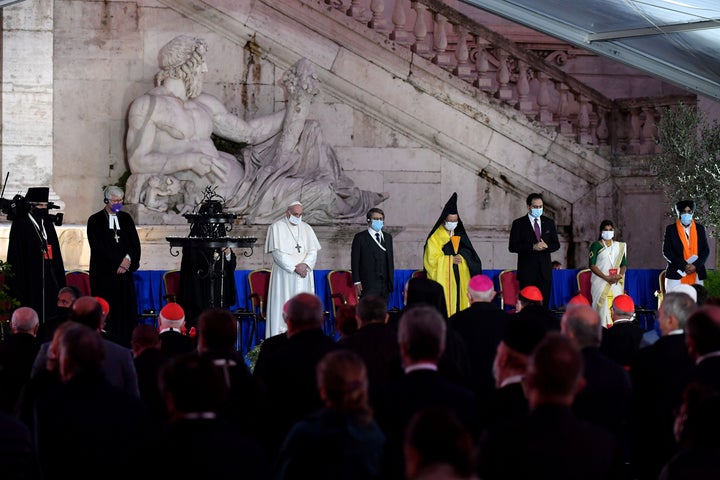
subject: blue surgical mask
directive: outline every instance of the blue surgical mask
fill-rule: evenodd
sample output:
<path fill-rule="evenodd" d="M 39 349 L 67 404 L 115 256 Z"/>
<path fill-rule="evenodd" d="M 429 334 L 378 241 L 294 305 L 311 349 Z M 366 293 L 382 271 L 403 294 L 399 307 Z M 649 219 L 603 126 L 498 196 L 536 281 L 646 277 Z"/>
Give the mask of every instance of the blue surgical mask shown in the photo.
<path fill-rule="evenodd" d="M 111 209 L 114 213 L 118 213 L 120 211 L 121 211 L 123 204 L 121 203 L 114 203 L 111 205 Z"/>
<path fill-rule="evenodd" d="M 371 223 L 371 227 L 374 231 L 379 232 L 380 232 L 384 225 L 384 221 L 382 220 L 372 220 Z"/>
<path fill-rule="evenodd" d="M 543 212 L 543 208 L 532 208 L 530 212 L 531 216 L 535 218 L 540 218 Z"/>
<path fill-rule="evenodd" d="M 446 230 L 450 231 L 454 231 L 458 224 L 458 222 L 445 222 L 444 227 Z"/>
<path fill-rule="evenodd" d="M 690 225 L 693 219 L 693 214 L 691 213 L 682 213 L 680 216 L 681 223 L 685 226 L 686 226 Z"/>

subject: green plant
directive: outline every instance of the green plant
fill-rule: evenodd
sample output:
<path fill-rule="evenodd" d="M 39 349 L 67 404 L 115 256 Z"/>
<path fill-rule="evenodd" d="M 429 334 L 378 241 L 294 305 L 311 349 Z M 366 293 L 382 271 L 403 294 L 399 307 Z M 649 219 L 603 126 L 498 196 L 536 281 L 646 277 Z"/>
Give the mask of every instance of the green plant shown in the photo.
<path fill-rule="evenodd" d="M 262 340 L 256 345 L 245 355 L 245 359 L 251 371 L 254 371 L 255 366 L 259 353 L 262 343 Z"/>
<path fill-rule="evenodd" d="M 704 282 L 704 285 L 708 292 L 708 296 L 713 297 L 720 297 L 720 271 L 712 269 L 707 271 L 707 277 Z"/>
<path fill-rule="evenodd" d="M 20 302 L 11 295 L 9 287 L 5 281 L 1 281 L 0 284 L 0 319 L 2 320 L 0 323 L 0 341 L 5 341 L 6 336 L 8 333 L 9 323 L 7 320 L 11 311 L 20 306 Z M 10 264 L 1 260 L 0 261 L 0 275 L 5 280 L 13 275 L 12 269 Z"/>
<path fill-rule="evenodd" d="M 669 205 L 674 205 L 678 200 L 693 199 L 696 204 L 696 212 L 701 214 L 702 222 L 708 229 L 708 233 L 712 235 L 720 226 L 720 132 L 720 126 L 716 120 L 710 122 L 702 111 L 691 105 L 680 104 L 674 107 L 666 107 L 658 123 L 656 140 L 663 151 L 647 163 L 651 172 L 656 175 L 657 183 L 664 191 Z"/>

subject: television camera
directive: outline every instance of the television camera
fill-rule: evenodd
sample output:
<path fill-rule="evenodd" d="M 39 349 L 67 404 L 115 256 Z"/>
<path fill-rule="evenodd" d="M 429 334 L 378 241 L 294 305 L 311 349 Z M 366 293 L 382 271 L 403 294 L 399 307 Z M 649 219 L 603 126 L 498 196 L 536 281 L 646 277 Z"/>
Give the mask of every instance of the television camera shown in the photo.
<path fill-rule="evenodd" d="M 28 202 L 25 197 L 19 194 L 15 195 L 12 200 L 5 199 L 4 196 L 5 184 L 6 186 L 8 177 L 7 174 L 3 188 L 1 193 L 0 191 L 0 212 L 6 215 L 8 220 L 12 221 L 24 214 L 30 212 L 31 208 L 31 202 Z M 64 214 L 60 212 L 53 214 L 47 214 L 47 218 L 56 226 L 62 226 Z M 48 202 L 48 212 L 53 209 L 59 209 L 60 207 L 52 202 Z"/>

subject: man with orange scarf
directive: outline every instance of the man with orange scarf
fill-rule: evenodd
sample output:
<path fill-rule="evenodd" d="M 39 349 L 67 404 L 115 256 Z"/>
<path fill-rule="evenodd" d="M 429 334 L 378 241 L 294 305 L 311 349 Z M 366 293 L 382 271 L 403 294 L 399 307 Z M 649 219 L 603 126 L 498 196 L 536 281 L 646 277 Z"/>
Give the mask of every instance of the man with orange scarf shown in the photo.
<path fill-rule="evenodd" d="M 695 202 L 691 200 L 681 200 L 675 206 L 675 211 L 678 217 L 676 221 L 666 227 L 663 245 L 663 255 L 667 262 L 666 273 L 666 291 L 670 291 L 680 283 L 691 285 L 696 283 L 702 285 L 707 276 L 705 262 L 709 255 L 709 248 L 705 228 L 694 220 Z"/>

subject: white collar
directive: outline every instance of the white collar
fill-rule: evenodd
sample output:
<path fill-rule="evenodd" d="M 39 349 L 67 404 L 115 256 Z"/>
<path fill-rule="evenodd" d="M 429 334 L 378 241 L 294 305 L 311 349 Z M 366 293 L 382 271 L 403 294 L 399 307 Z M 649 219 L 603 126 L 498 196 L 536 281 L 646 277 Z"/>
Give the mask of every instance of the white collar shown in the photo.
<path fill-rule="evenodd" d="M 420 362 L 415 364 L 408 366 L 404 368 L 405 373 L 409 373 L 413 371 L 422 370 L 430 370 L 437 371 L 437 364 L 429 362 Z"/>
<path fill-rule="evenodd" d="M 524 375 L 520 374 L 518 375 L 512 375 L 504 379 L 501 383 L 499 388 L 502 388 L 508 385 L 514 384 L 516 383 L 520 383 L 523 381 Z"/>
<path fill-rule="evenodd" d="M 116 214 L 108 214 L 109 228 L 108 226 L 109 229 L 118 230 L 120 229 L 118 218 Z"/>

